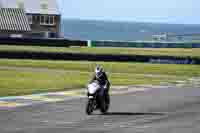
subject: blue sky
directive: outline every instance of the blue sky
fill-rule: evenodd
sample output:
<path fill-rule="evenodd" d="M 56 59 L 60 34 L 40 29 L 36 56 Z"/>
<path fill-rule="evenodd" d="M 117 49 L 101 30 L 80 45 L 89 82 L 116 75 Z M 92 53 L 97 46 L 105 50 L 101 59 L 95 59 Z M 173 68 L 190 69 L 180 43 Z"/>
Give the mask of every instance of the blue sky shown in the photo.
<path fill-rule="evenodd" d="M 102 20 L 125 21 L 149 22 L 151 22 L 172 23 L 195 24 L 200 24 L 200 0 L 58 0 L 59 6 L 63 16 L 63 18 L 70 18 L 87 19 Z"/>

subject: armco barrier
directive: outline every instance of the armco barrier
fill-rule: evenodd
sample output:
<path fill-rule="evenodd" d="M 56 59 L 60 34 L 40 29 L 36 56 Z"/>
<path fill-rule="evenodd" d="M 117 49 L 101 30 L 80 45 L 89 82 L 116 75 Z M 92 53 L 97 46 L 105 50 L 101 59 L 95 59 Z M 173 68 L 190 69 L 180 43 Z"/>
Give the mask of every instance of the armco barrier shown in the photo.
<path fill-rule="evenodd" d="M 23 51 L 25 52 L 19 51 L 1 51 L 0 54 L 0 58 L 15 59 L 31 59 L 58 60 L 67 60 L 86 61 L 106 61 L 129 62 L 142 62 L 151 63 L 178 64 L 200 64 L 200 60 L 199 58 L 183 57 L 163 56 L 155 56 L 135 55 L 121 55 L 101 54 L 91 54 L 71 53 L 58 53 L 38 52 L 31 52 Z"/>
<path fill-rule="evenodd" d="M 62 39 L 41 39 L 25 38 L 0 38 L 0 45 L 14 45 L 31 46 L 40 46 L 57 47 L 61 47 L 78 46 L 87 46 L 87 41 L 72 40 Z"/>
<path fill-rule="evenodd" d="M 95 47 L 125 47 L 142 48 L 200 48 L 200 43 L 184 42 L 125 42 L 109 41 L 90 41 L 90 45 L 88 46 Z"/>

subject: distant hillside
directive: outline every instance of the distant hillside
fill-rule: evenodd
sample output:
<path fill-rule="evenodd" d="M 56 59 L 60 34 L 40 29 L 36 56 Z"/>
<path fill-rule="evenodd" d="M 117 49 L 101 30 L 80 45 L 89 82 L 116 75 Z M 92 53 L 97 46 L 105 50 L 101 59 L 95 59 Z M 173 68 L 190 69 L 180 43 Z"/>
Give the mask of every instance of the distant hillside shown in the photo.
<path fill-rule="evenodd" d="M 167 32 L 168 33 L 173 33 L 177 34 L 184 33 L 200 33 L 200 25 L 193 25 L 173 24 L 169 24 L 149 23 L 127 22 L 110 22 L 104 21 L 84 20 L 74 20 L 66 19 L 62 21 L 62 30 L 66 38 L 72 39 L 93 40 L 118 40 L 122 41 L 122 40 L 126 41 L 145 40 L 151 40 L 151 36 L 154 34 L 159 34 Z"/>

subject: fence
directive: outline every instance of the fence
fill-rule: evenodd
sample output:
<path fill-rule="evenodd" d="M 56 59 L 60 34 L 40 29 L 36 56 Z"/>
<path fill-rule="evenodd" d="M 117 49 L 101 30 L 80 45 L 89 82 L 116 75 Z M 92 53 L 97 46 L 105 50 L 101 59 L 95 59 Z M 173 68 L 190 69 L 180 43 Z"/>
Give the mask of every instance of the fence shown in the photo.
<path fill-rule="evenodd" d="M 184 57 L 164 56 L 157 56 L 137 55 L 121 55 L 101 54 L 93 54 L 69 53 L 65 53 L 53 52 L 55 53 L 47 52 L 36 52 L 10 51 L 1 51 L 0 54 L 0 58 L 15 59 L 27 59 L 54 60 L 67 60 L 86 61 L 106 61 L 110 62 L 111 61 L 116 62 L 114 61 L 121 62 L 142 62 L 151 63 L 170 64 L 200 64 L 200 58 L 192 57 Z"/>
<path fill-rule="evenodd" d="M 62 39 L 42 39 L 26 38 L 0 38 L 0 44 L 12 45 L 16 45 L 33 46 L 40 46 L 57 47 L 61 47 L 78 46 L 87 46 L 87 41 L 72 40 Z"/>
<path fill-rule="evenodd" d="M 127 42 L 111 41 L 88 41 L 88 46 L 91 47 L 125 47 L 142 48 L 200 48 L 200 43 L 186 42 L 149 42 L 151 41 L 147 42 Z"/>

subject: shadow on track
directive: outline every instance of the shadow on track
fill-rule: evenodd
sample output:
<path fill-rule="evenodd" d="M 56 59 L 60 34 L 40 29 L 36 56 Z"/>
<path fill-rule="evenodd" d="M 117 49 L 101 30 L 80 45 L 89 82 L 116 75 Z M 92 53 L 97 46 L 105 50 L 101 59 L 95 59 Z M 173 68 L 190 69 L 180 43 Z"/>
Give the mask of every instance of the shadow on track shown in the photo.
<path fill-rule="evenodd" d="M 105 114 L 101 114 L 103 115 L 114 116 L 140 116 L 141 115 L 142 116 L 149 115 L 153 116 L 158 115 L 166 115 L 163 113 L 143 113 L 135 112 L 137 113 L 127 112 L 109 112 Z"/>

